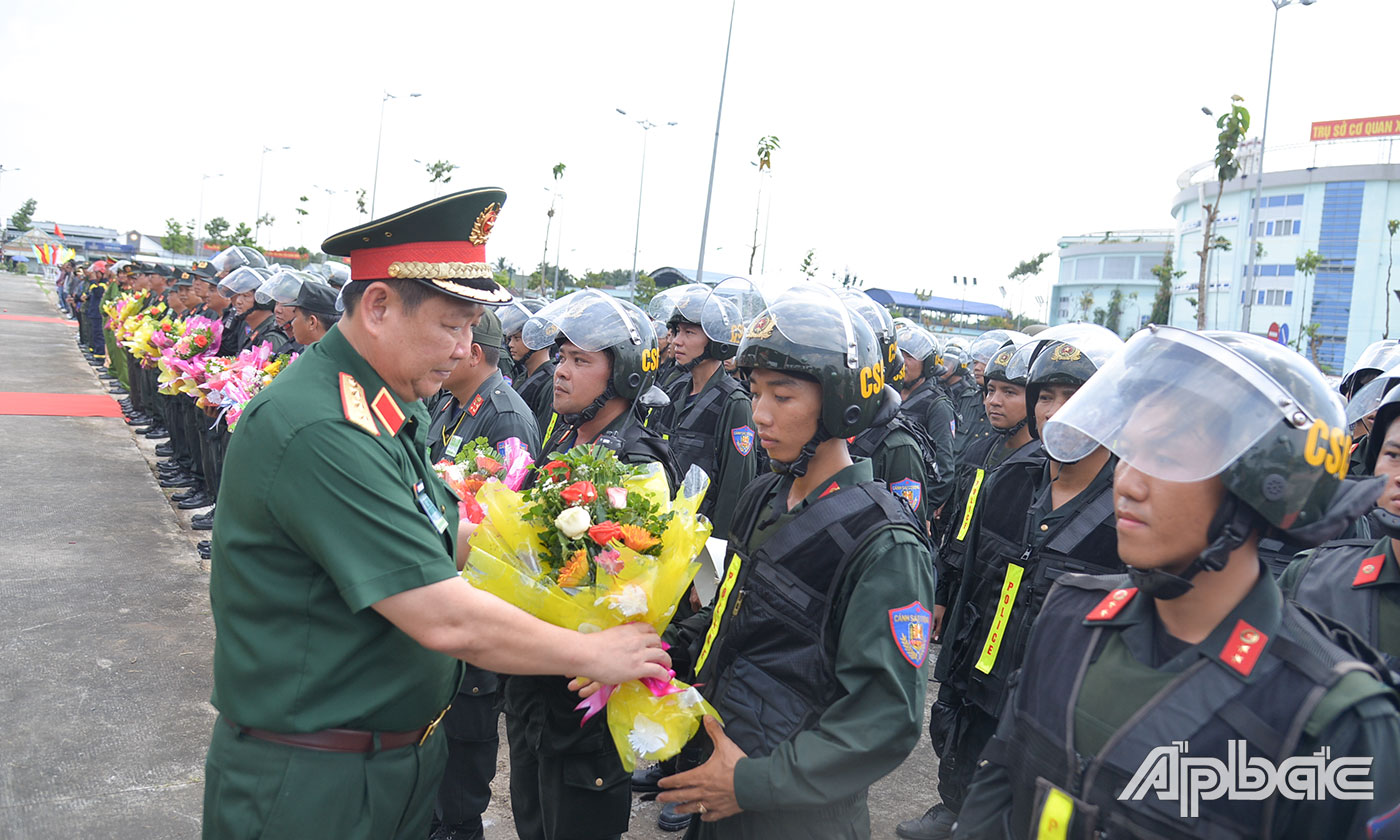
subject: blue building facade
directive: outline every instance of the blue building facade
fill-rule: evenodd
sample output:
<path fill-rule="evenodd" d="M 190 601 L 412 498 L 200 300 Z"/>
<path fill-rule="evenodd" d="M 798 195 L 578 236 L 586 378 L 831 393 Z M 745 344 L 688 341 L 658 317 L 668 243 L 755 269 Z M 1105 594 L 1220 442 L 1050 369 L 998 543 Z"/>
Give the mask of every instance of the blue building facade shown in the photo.
<path fill-rule="evenodd" d="M 1159 283 L 1152 269 L 1161 265 L 1174 243 L 1174 233 L 1168 229 L 1096 233 L 1065 237 L 1059 240 L 1059 275 L 1052 289 L 1047 323 L 1052 326 L 1063 323 L 1080 322 L 1101 323 L 1126 338 L 1148 322 Z"/>

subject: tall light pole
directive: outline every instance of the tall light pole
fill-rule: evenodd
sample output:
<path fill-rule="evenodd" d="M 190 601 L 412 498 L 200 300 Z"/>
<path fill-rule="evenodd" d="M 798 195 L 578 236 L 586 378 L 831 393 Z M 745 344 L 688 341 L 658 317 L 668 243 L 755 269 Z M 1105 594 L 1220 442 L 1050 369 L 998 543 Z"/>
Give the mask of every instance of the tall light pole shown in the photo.
<path fill-rule="evenodd" d="M 205 187 L 207 180 L 214 178 L 223 177 L 223 173 L 211 174 L 202 174 L 201 179 L 198 217 L 197 226 L 194 235 L 195 242 L 198 243 L 202 242 L 201 233 L 203 229 L 203 207 L 205 192 Z M 201 255 L 200 249 L 196 248 L 196 257 Z"/>
<path fill-rule="evenodd" d="M 395 95 L 390 93 L 386 89 L 381 102 L 381 111 L 379 124 L 374 175 L 371 194 L 371 209 L 370 214 L 371 218 L 375 218 L 375 205 L 377 197 L 377 183 L 382 145 L 382 137 L 386 104 L 389 100 L 399 98 Z M 409 93 L 409 98 L 421 97 L 421 93 Z"/>
<path fill-rule="evenodd" d="M 0 243 L 3 243 L 6 239 L 10 216 L 0 216 Z M 0 176 L 7 172 L 21 171 L 22 167 L 6 167 L 0 164 Z"/>
<path fill-rule="evenodd" d="M 263 146 L 260 161 L 259 181 L 258 190 L 257 209 L 255 217 L 255 235 L 254 240 L 256 245 L 260 229 L 261 215 L 261 201 L 266 154 L 272 151 L 277 151 L 290 149 L 290 146 L 284 146 L 276 148 Z"/>
<path fill-rule="evenodd" d="M 1245 294 L 1241 312 L 1241 331 L 1249 333 L 1255 287 L 1256 238 L 1258 234 L 1258 211 L 1261 198 L 1264 156 L 1266 149 L 1269 112 L 1278 20 L 1278 12 L 1295 0 L 1270 0 L 1275 10 L 1273 21 L 1269 66 L 1266 87 L 1266 98 L 1262 130 L 1258 154 L 1256 180 L 1250 215 L 1250 224 L 1248 246 L 1248 262 L 1243 286 Z M 1317 0 L 1297 0 L 1303 6 L 1312 5 Z"/>
<path fill-rule="evenodd" d="M 703 282 L 703 267 L 706 247 L 706 243 L 716 164 L 725 88 L 727 81 L 727 68 L 732 40 L 732 30 L 737 0 L 731 0 L 731 16 L 729 24 L 716 124 L 715 135 L 704 216 L 700 249 L 696 272 L 696 282 Z"/>
<path fill-rule="evenodd" d="M 642 215 L 647 144 L 650 129 L 658 126 L 647 119 L 638 119 L 634 121 L 643 129 L 643 144 L 639 182 L 639 192 L 634 240 L 633 262 L 630 277 L 630 283 L 634 297 L 637 279 L 637 263 L 639 246 L 640 224 Z M 614 108 L 620 115 L 628 116 L 627 112 L 620 108 Z M 677 125 L 676 121 L 668 121 L 665 125 L 669 127 Z"/>
<path fill-rule="evenodd" d="M 325 208 L 326 222 L 325 234 L 323 239 L 329 238 L 329 231 L 331 220 L 331 206 L 333 198 L 339 191 L 338 190 L 313 184 L 313 189 L 319 189 L 326 193 L 327 197 L 327 203 Z"/>

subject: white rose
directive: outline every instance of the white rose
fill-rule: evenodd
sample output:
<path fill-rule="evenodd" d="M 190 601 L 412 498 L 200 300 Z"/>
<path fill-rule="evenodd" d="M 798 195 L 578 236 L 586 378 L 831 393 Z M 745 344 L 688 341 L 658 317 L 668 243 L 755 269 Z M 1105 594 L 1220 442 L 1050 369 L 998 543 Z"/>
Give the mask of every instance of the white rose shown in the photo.
<path fill-rule="evenodd" d="M 568 539 L 575 539 L 583 535 L 592 525 L 591 517 L 588 511 L 581 507 L 570 507 L 561 512 L 553 522 Z"/>

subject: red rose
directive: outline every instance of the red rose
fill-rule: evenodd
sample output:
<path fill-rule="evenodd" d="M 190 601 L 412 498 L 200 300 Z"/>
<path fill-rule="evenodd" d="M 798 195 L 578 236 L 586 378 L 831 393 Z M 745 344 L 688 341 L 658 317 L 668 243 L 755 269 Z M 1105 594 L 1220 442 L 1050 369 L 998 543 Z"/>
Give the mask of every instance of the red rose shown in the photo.
<path fill-rule="evenodd" d="M 566 463 L 558 460 L 554 460 L 544 465 L 541 469 L 550 480 L 560 480 L 555 474 L 555 470 L 562 470 L 562 480 L 567 480 L 570 476 L 570 469 Z"/>
<path fill-rule="evenodd" d="M 207 346 L 208 342 L 208 338 L 203 335 L 196 335 L 194 339 L 195 345 L 201 348 Z"/>
<path fill-rule="evenodd" d="M 503 465 L 494 459 L 484 455 L 478 455 L 475 460 L 477 467 L 489 474 L 494 474 L 504 469 Z"/>
<path fill-rule="evenodd" d="M 605 545 L 621 536 L 622 532 L 621 526 L 609 520 L 595 525 L 589 528 L 587 533 L 594 542 L 601 546 Z"/>
<path fill-rule="evenodd" d="M 597 491 L 593 484 L 587 481 L 580 481 L 570 485 L 561 492 L 561 498 L 571 504 L 588 504 L 597 500 Z"/>

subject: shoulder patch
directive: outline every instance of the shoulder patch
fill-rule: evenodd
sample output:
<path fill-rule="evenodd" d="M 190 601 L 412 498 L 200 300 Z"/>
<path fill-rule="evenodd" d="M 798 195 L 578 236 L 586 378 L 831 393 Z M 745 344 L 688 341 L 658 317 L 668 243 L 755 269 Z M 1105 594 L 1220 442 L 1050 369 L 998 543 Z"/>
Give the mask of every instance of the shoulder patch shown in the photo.
<path fill-rule="evenodd" d="M 1138 592 L 1138 588 L 1121 588 L 1113 591 L 1097 605 L 1086 615 L 1085 620 L 1090 621 L 1105 621 L 1113 619 L 1127 604 L 1131 602 Z"/>
<path fill-rule="evenodd" d="M 475 417 L 484 403 L 484 400 L 481 394 L 477 394 L 469 405 L 467 410 L 469 415 Z"/>
<path fill-rule="evenodd" d="M 391 437 L 396 435 L 406 418 L 397 403 L 385 388 L 381 388 L 371 404 L 372 410 L 389 432 Z"/>
<path fill-rule="evenodd" d="M 755 435 L 754 429 L 747 425 L 731 429 L 731 438 L 735 449 L 742 456 L 747 456 L 752 452 Z"/>
<path fill-rule="evenodd" d="M 1378 579 L 1384 564 L 1385 554 L 1364 558 L 1358 568 L 1352 584 L 1353 588 L 1372 583 Z"/>
<path fill-rule="evenodd" d="M 822 498 L 836 491 L 840 490 L 840 485 L 836 482 L 832 482 L 820 495 L 818 498 Z"/>
<path fill-rule="evenodd" d="M 348 421 L 375 436 L 379 436 L 380 432 L 368 405 L 363 387 L 349 373 L 341 372 L 339 376 L 342 405 L 345 417 Z"/>
<path fill-rule="evenodd" d="M 1247 677 L 1251 672 L 1268 641 L 1268 636 L 1240 618 L 1220 654 L 1220 659 L 1230 668 Z"/>
<path fill-rule="evenodd" d="M 916 601 L 903 607 L 889 610 L 890 630 L 900 653 L 913 667 L 921 667 L 927 659 L 931 626 L 931 612 Z"/>
<path fill-rule="evenodd" d="M 917 510 L 920 504 L 922 495 L 922 484 L 914 478 L 905 478 L 890 484 L 890 490 L 905 500 L 913 509 Z"/>
<path fill-rule="evenodd" d="M 502 374 L 502 378 L 506 385 L 513 387 L 514 385 L 514 380 L 512 377 Z"/>

